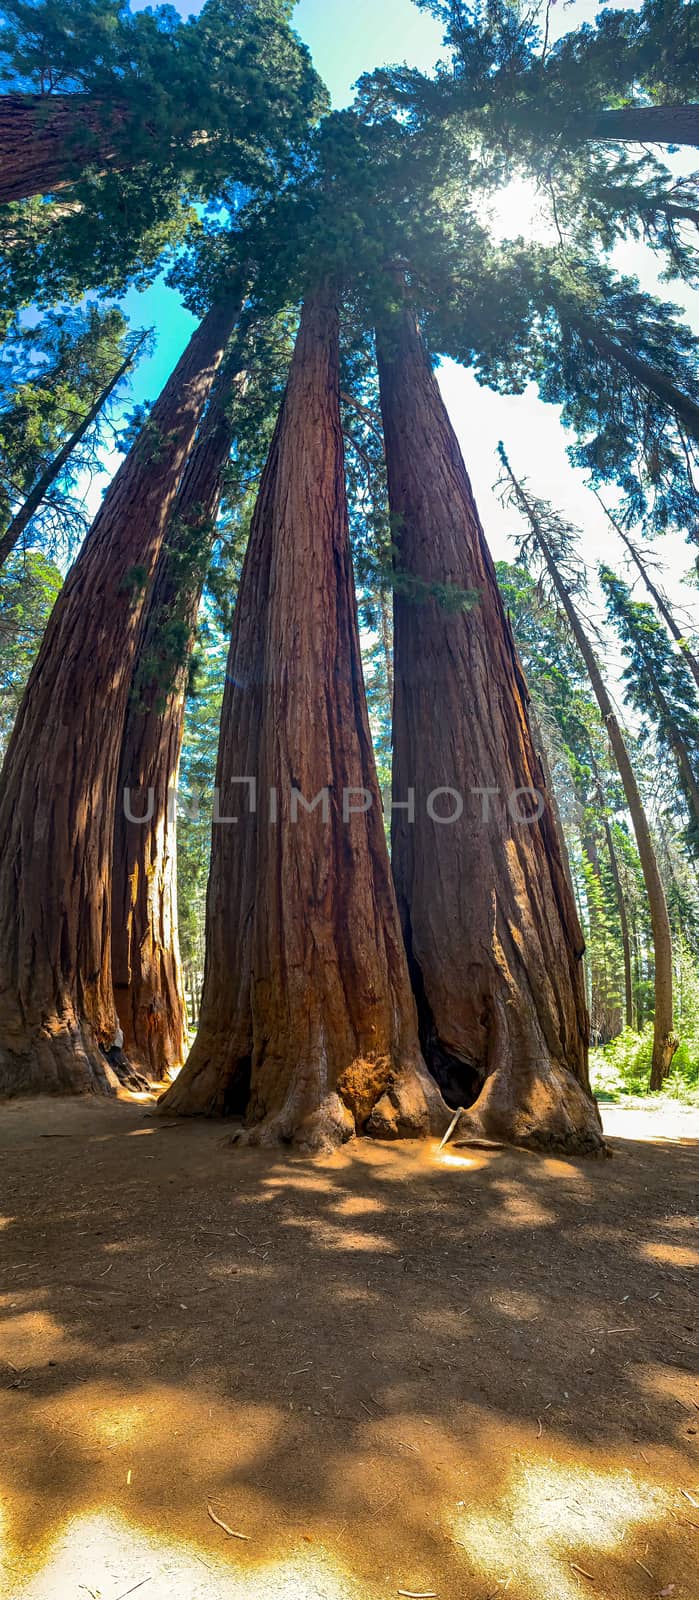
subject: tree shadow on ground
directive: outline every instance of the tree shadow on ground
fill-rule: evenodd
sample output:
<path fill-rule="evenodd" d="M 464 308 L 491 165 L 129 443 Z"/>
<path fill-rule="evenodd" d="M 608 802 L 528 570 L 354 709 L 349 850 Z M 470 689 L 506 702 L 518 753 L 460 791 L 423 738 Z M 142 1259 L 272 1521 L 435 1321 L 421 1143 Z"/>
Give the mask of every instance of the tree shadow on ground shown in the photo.
<path fill-rule="evenodd" d="M 84 1102 L 16 1104 L 3 1112 L 0 1229 L 4 1281 L 0 1298 L 1 1564 L 11 1600 L 78 1600 L 84 1591 L 112 1600 L 142 1582 L 143 1600 L 257 1600 L 391 1596 L 402 1590 L 450 1599 L 570 1600 L 595 1590 L 614 1600 L 638 1600 L 666 1591 L 675 1600 L 696 1600 L 699 1476 L 692 1459 L 699 1423 L 699 1388 L 694 1380 L 697 1246 L 692 1234 L 699 1146 L 692 1141 L 614 1142 L 615 1161 L 588 1164 L 501 1150 L 355 1144 L 330 1158 L 313 1161 L 232 1147 L 223 1125 L 158 1123 L 146 1106 Z M 247 1539 L 233 1539 L 213 1522 L 206 1507 Z"/>

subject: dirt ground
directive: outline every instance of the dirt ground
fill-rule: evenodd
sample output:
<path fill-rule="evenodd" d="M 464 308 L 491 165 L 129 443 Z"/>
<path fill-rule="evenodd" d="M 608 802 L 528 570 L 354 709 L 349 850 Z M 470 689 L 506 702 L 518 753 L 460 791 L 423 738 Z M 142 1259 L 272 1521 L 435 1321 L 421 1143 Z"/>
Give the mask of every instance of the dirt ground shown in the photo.
<path fill-rule="evenodd" d="M 611 1110 L 606 1118 L 615 1160 L 588 1165 L 499 1150 L 354 1145 L 329 1159 L 313 1161 L 233 1148 L 223 1125 L 159 1123 L 148 1103 L 42 1102 L 5 1105 L 0 1114 L 0 1592 L 19 1600 L 384 1600 L 407 1592 L 450 1600 L 698 1599 L 699 1595 L 699 1395 L 695 1339 L 699 1251 L 692 1214 L 698 1188 L 699 1115 Z"/>

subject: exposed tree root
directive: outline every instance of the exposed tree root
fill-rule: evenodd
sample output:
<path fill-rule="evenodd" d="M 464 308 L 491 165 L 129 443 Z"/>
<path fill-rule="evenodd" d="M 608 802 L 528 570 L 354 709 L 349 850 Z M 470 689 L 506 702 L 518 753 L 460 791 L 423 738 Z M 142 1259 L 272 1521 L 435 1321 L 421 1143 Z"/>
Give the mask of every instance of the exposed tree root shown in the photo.
<path fill-rule="evenodd" d="M 498 1068 L 487 1078 L 479 1098 L 462 1115 L 455 1144 L 480 1139 L 519 1146 L 543 1152 L 547 1151 L 576 1156 L 603 1157 L 608 1153 L 596 1104 L 583 1090 L 571 1073 L 547 1063 L 545 1073 L 527 1076 L 525 1081 L 514 1079 L 511 1073 Z"/>
<path fill-rule="evenodd" d="M 384 1059 L 373 1062 L 356 1059 L 342 1076 L 337 1091 L 322 1092 L 315 1072 L 301 1071 L 291 1075 L 291 1089 L 283 1105 L 269 1112 L 252 1102 L 236 1107 L 230 1098 L 227 1106 L 220 1101 L 221 1071 L 215 1062 L 205 1063 L 196 1077 L 180 1085 L 177 1079 L 160 1100 L 158 1110 L 165 1115 L 223 1116 L 237 1109 L 244 1121 L 232 1137 L 232 1143 L 258 1147 L 289 1145 L 308 1153 L 328 1153 L 360 1134 L 379 1140 L 417 1139 L 442 1136 L 451 1116 L 438 1088 L 421 1062 L 396 1072 Z M 242 1068 L 238 1081 L 242 1087 Z"/>

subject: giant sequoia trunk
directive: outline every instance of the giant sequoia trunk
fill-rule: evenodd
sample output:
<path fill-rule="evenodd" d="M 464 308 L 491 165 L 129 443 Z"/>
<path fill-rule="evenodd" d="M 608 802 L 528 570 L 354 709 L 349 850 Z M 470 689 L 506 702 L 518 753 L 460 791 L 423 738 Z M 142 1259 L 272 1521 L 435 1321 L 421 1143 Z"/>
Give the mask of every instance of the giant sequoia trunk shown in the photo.
<path fill-rule="evenodd" d="M 393 866 L 427 1064 L 455 1103 L 470 1108 L 463 1122 L 470 1131 L 535 1147 L 597 1153 L 603 1149 L 602 1128 L 587 1076 L 588 1023 L 583 968 L 584 944 L 551 805 L 529 727 L 528 696 L 463 461 L 413 316 L 407 310 L 379 332 L 378 349 L 391 510 L 396 524 L 398 578 L 395 605 L 395 676 Z M 436 585 L 478 593 L 474 607 L 446 607 L 433 597 Z"/>
<path fill-rule="evenodd" d="M 77 1091 L 105 1087 L 109 1081 L 102 1050 L 112 1045 L 116 1030 L 110 959 L 110 886 L 115 794 L 124 717 L 134 661 L 144 590 L 157 559 L 182 469 L 236 315 L 233 307 L 225 304 L 208 314 L 173 373 L 140 437 L 114 479 L 53 612 L 17 718 L 2 772 L 0 802 L 0 1092 Z"/>
<path fill-rule="evenodd" d="M 699 104 L 665 104 L 667 105 L 633 106 L 610 109 L 576 116 L 567 130 L 575 136 L 590 140 L 672 144 L 699 146 Z"/>
<path fill-rule="evenodd" d="M 233 433 L 231 414 L 234 375 L 227 363 L 219 378 L 196 444 L 183 475 L 166 540 L 159 559 L 143 625 L 123 738 L 115 820 L 112 907 L 112 970 L 115 1001 L 127 1056 L 159 1081 L 184 1061 L 188 1045 L 185 995 L 178 940 L 176 842 L 176 788 L 183 733 L 186 688 L 201 595 L 211 553 L 221 490 L 222 472 L 230 452 Z"/>
<path fill-rule="evenodd" d="M 136 160 L 136 141 L 140 160 L 148 152 L 143 143 L 144 133 L 131 105 L 80 94 L 66 95 L 11 94 L 0 97 L 0 204 L 52 193 L 77 181 L 88 168 L 128 168 Z"/>
<path fill-rule="evenodd" d="M 420 1058 L 415 1014 L 392 885 L 364 691 L 349 542 L 339 392 L 339 324 L 333 295 L 322 290 L 305 305 L 287 390 L 261 485 L 236 608 L 224 699 L 217 785 L 221 821 L 215 822 L 207 914 L 207 959 L 199 1034 L 188 1063 L 161 1103 L 166 1111 L 190 1114 L 240 1113 L 255 1141 L 294 1141 L 306 1148 L 330 1147 L 360 1131 L 387 1137 L 418 1135 L 446 1125 L 446 1109 Z"/>
<path fill-rule="evenodd" d="M 612 748 L 634 829 L 650 911 L 655 963 L 655 1009 L 651 1088 L 659 1090 L 668 1076 L 679 1042 L 673 1026 L 673 961 L 672 940 L 667 903 L 648 820 L 624 738 L 594 652 L 560 572 L 553 552 L 525 493 L 508 466 L 508 471 L 516 497 L 529 522 L 586 668 Z"/>
<path fill-rule="evenodd" d="M 130 369 L 147 335 L 143 335 L 136 348 L 129 353 L 87 412 L 81 421 L 37 479 L 28 495 L 0 538 L 0 566 L 2 566 L 14 549 L 44 501 L 52 486 L 59 478 L 74 451 L 95 423 L 114 391 Z"/>

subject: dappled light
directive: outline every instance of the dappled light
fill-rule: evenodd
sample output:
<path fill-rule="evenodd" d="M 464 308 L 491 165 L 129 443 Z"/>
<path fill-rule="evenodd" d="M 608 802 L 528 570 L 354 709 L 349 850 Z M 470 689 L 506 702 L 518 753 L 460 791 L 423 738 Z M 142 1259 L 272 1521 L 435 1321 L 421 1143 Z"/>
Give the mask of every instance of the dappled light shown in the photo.
<path fill-rule="evenodd" d="M 683 1241 L 693 1216 L 695 1145 L 614 1141 L 615 1160 L 593 1169 L 496 1148 L 457 1152 L 450 1163 L 437 1146 L 354 1144 L 318 1161 L 239 1149 L 216 1123 L 176 1128 L 152 1121 L 152 1109 L 82 1102 L 45 1107 L 14 1106 L 4 1118 L 0 1194 L 21 1163 L 28 1206 L 21 1229 L 5 1202 L 3 1295 L 0 1304 L 0 1499 L 4 1514 L 0 1590 L 13 1600 L 116 1600 L 127 1592 L 163 1600 L 385 1600 L 401 1591 L 464 1600 L 505 1593 L 513 1600 L 576 1600 L 588 1590 L 635 1600 L 666 1593 L 692 1600 L 699 1521 L 695 1446 L 699 1393 L 694 1377 L 695 1266 Z"/>

